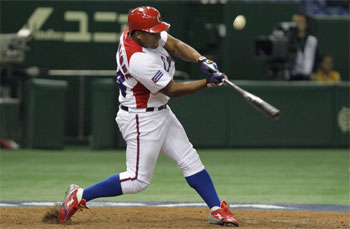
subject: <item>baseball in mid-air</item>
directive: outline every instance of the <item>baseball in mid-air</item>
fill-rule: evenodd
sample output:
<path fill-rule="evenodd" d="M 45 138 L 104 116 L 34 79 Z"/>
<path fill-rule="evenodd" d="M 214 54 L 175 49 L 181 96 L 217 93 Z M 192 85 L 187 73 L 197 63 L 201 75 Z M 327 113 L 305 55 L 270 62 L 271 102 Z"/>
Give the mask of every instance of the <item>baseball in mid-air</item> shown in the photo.
<path fill-rule="evenodd" d="M 244 29 L 244 28 L 246 24 L 246 20 L 245 16 L 241 15 L 238 15 L 233 22 L 233 26 L 236 30 L 240 30 Z"/>

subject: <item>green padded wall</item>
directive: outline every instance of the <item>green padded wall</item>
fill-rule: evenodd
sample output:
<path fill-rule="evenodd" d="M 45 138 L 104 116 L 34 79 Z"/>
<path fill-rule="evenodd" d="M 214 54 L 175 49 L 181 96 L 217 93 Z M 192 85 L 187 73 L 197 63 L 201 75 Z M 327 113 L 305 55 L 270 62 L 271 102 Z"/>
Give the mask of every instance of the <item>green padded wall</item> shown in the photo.
<path fill-rule="evenodd" d="M 239 84 L 243 88 L 267 101 L 281 110 L 281 118 L 276 121 L 271 120 L 265 117 L 255 110 L 239 96 L 234 94 L 231 102 L 232 110 L 231 116 L 232 122 L 230 146 L 245 146 L 286 147 L 319 146 L 334 146 L 333 121 L 334 113 L 334 87 L 328 85 L 288 83 L 251 83 Z"/>
<path fill-rule="evenodd" d="M 92 96 L 91 125 L 90 148 L 95 149 L 116 148 L 118 144 L 118 137 L 119 131 L 117 125 L 115 121 L 116 114 L 118 107 L 118 95 L 117 86 L 115 82 L 111 79 L 101 79 L 93 81 L 92 87 Z"/>
<path fill-rule="evenodd" d="M 5 98 L 1 98 L 0 101 L 0 138 L 9 139 L 10 139 L 20 144 L 21 142 L 21 138 L 20 117 L 20 103 L 18 99 Z"/>
<path fill-rule="evenodd" d="M 230 115 L 231 113 L 230 100 L 229 94 L 233 92 L 228 88 L 208 88 L 210 89 L 200 91 L 198 93 L 183 97 L 171 99 L 169 103 L 171 108 L 184 127 L 187 134 L 190 140 L 195 147 L 227 147 L 229 142 L 230 124 L 232 121 Z"/>
<path fill-rule="evenodd" d="M 241 87 L 257 95 L 280 109 L 282 115 L 280 120 L 274 121 L 263 115 L 249 104 L 239 95 L 234 91 L 228 88 L 213 89 L 202 91 L 200 93 L 183 98 L 176 98 L 171 100 L 170 104 L 177 116 L 183 124 L 191 142 L 197 147 L 291 147 L 336 146 L 335 136 L 333 132 L 335 124 L 334 117 L 335 86 L 331 85 L 292 83 L 283 82 L 279 83 L 268 82 L 264 83 L 260 82 L 237 82 Z"/>
<path fill-rule="evenodd" d="M 25 118 L 26 122 L 25 135 L 25 143 L 28 148 L 62 149 L 64 145 L 65 116 L 66 98 L 67 82 L 58 80 L 30 79 L 32 80 L 27 81 L 25 87 L 26 95 Z"/>
<path fill-rule="evenodd" d="M 349 147 L 349 122 L 350 118 L 349 103 L 349 84 L 322 84 L 306 82 L 269 82 L 247 81 L 236 81 L 237 85 L 258 96 L 281 110 L 281 118 L 275 122 L 261 113 L 249 104 L 236 92 L 228 87 L 206 89 L 189 96 L 171 99 L 169 105 L 184 127 L 187 134 L 194 147 L 302 147 Z M 125 148 L 125 144 L 119 132 L 114 129 L 114 113 L 119 103 L 113 101 L 116 93 L 113 80 L 99 80 L 98 84 L 94 84 L 92 122 L 94 138 L 99 139 L 98 144 L 93 142 L 92 148 L 111 148 L 116 147 Z M 115 139 L 116 131 L 118 135 Z"/>

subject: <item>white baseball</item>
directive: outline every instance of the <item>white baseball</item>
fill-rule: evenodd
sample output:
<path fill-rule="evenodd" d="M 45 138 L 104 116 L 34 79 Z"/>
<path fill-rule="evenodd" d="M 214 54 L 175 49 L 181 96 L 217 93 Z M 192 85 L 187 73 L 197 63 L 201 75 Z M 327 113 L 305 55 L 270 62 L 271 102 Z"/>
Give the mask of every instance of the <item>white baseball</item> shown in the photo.
<path fill-rule="evenodd" d="M 245 27 L 246 23 L 246 18 L 242 15 L 238 15 L 233 22 L 233 27 L 237 30 L 241 30 Z"/>

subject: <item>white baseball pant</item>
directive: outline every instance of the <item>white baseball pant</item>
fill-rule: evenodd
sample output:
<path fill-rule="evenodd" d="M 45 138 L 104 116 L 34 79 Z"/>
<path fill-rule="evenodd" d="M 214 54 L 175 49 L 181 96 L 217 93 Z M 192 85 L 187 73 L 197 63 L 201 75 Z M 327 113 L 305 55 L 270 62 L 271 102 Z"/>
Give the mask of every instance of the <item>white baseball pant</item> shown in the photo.
<path fill-rule="evenodd" d="M 168 105 L 167 108 L 159 111 L 157 110 L 150 112 L 138 112 L 126 111 L 119 109 L 116 120 L 123 137 L 127 144 L 126 155 L 126 159 L 127 171 L 120 173 L 120 180 L 123 193 L 136 193 L 146 189 L 149 185 L 158 159 L 159 152 L 164 154 L 176 162 L 185 177 L 193 175 L 201 171 L 205 168 L 200 159 L 198 154 L 189 141 L 184 129 Z"/>

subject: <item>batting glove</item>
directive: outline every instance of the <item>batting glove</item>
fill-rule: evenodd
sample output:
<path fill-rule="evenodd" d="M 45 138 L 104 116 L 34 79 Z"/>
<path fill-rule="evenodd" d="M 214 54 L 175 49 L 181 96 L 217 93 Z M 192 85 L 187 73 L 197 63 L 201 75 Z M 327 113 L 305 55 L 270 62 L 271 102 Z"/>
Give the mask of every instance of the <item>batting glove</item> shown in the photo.
<path fill-rule="evenodd" d="M 216 63 L 210 60 L 203 56 L 202 56 L 198 58 L 198 63 L 199 61 L 200 67 L 202 72 L 208 75 L 211 75 L 216 72 L 220 72 L 219 71 Z"/>
<path fill-rule="evenodd" d="M 210 60 L 203 56 L 200 56 L 198 60 L 200 64 L 201 71 L 206 74 L 207 74 L 209 78 L 207 80 L 207 87 L 218 87 L 223 85 L 223 81 L 222 81 L 224 78 L 227 79 L 227 76 L 219 71 L 216 63 Z"/>
<path fill-rule="evenodd" d="M 216 72 L 209 76 L 209 78 L 207 80 L 207 87 L 217 87 L 222 86 L 224 82 L 223 83 L 223 79 L 227 79 L 227 77 L 224 73 L 218 72 Z"/>

